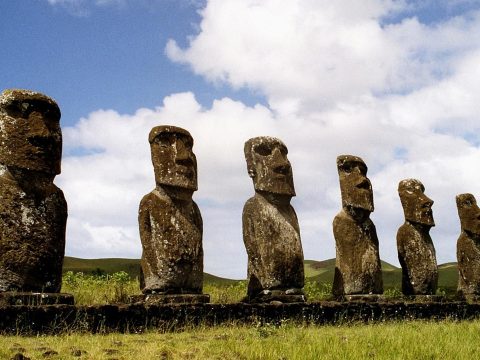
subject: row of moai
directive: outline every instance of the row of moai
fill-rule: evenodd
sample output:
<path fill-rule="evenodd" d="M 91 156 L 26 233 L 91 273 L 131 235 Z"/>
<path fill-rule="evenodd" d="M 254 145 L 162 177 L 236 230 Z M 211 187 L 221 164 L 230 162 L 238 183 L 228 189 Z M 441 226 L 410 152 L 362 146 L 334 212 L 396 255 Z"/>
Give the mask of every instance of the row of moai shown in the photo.
<path fill-rule="evenodd" d="M 62 138 L 60 126 L 60 109 L 54 100 L 42 94 L 25 90 L 5 90 L 0 97 L 0 297 L 13 294 L 48 293 L 56 301 L 72 302 L 73 298 L 63 297 L 59 301 L 65 243 L 67 205 L 61 190 L 53 184 L 54 177 L 60 173 Z M 209 295 L 202 294 L 203 280 L 202 218 L 198 207 L 191 197 L 197 189 L 197 166 L 192 137 L 188 131 L 174 126 L 157 126 L 150 131 L 149 140 L 156 184 L 155 189 L 141 199 L 138 220 L 143 253 L 141 260 L 141 300 L 157 302 L 209 302 Z M 297 217 L 290 202 L 295 193 L 292 169 L 287 156 L 288 150 L 281 140 L 271 137 L 257 137 L 246 141 L 244 150 L 248 173 L 253 181 L 255 193 L 245 204 L 243 212 L 243 237 L 248 257 L 248 289 L 245 302 L 304 302 L 304 260 Z M 374 209 L 372 187 L 367 175 L 367 166 L 361 158 L 349 154 L 337 157 L 342 203 L 342 209 L 332 222 L 336 246 L 336 265 L 332 293 L 338 298 L 376 296 L 384 293 L 376 230 L 369 216 Z M 399 260 L 402 267 L 402 290 L 405 295 L 424 296 L 434 295 L 437 289 L 438 273 L 434 246 L 428 230 L 434 225 L 432 210 L 433 201 L 424 194 L 424 187 L 419 180 L 407 179 L 400 182 L 398 189 L 406 220 L 398 231 L 397 238 Z M 458 294 L 466 299 L 480 297 L 480 210 L 472 194 L 457 195 L 457 203 L 461 226 L 461 232 L 457 245 L 459 275 Z"/>

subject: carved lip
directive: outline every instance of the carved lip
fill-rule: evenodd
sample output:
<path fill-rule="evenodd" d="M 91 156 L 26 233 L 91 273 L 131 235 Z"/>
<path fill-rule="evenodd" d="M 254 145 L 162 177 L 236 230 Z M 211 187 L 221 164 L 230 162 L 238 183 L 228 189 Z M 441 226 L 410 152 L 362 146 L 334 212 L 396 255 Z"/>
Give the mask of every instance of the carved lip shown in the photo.
<path fill-rule="evenodd" d="M 433 213 L 432 209 L 424 209 L 422 212 L 422 213 L 425 217 L 432 218 L 433 218 Z"/>
<path fill-rule="evenodd" d="M 187 166 L 179 164 L 177 164 L 175 171 L 178 174 L 190 176 L 194 174 L 195 172 L 194 168 L 191 166 Z"/>
<path fill-rule="evenodd" d="M 56 146 L 56 141 L 54 137 L 50 136 L 45 137 L 43 136 L 30 136 L 32 137 L 28 137 L 28 142 L 34 146 L 36 147 L 38 152 L 47 153 L 52 153 L 54 150 Z"/>

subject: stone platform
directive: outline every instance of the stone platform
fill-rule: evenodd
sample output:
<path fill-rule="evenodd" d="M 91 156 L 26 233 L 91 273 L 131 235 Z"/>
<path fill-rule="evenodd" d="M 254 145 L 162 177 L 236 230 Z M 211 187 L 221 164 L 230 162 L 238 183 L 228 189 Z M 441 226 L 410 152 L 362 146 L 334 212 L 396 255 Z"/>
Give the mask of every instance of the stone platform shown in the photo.
<path fill-rule="evenodd" d="M 73 295 L 64 293 L 43 293 L 21 292 L 0 292 L 0 306 L 19 305 L 28 305 L 32 306 L 49 305 L 63 304 L 68 305 L 74 305 L 74 299 Z"/>
<path fill-rule="evenodd" d="M 386 300 L 385 296 L 376 294 L 356 294 L 354 295 L 344 295 L 337 300 L 342 301 L 348 301 L 350 302 L 354 301 L 359 302 L 357 301 L 364 302 L 373 302 L 384 301 Z"/>
<path fill-rule="evenodd" d="M 174 304 L 199 304 L 208 303 L 210 300 L 210 296 L 207 294 L 147 294 L 143 295 L 136 295 L 130 297 L 130 303 L 143 303 L 147 305 Z"/>
<path fill-rule="evenodd" d="M 291 292 L 291 293 L 285 291 L 279 290 L 265 290 L 253 298 L 245 297 L 242 302 L 253 304 L 273 304 L 280 305 L 278 304 L 301 303 L 305 303 L 306 299 L 305 295 L 301 292 L 295 293 Z"/>
<path fill-rule="evenodd" d="M 329 324 L 373 323 L 375 322 L 413 320 L 417 319 L 428 320 L 467 320 L 480 319 L 480 303 L 470 303 L 462 301 L 432 302 L 410 302 L 391 300 L 388 301 L 368 302 L 357 301 L 349 302 L 326 301 L 313 303 L 272 304 L 247 304 L 243 303 L 221 304 L 181 304 L 171 305 L 125 304 L 94 306 L 55 305 L 33 306 L 20 305 L 10 306 L 0 306 L 0 334 L 22 334 L 26 335 L 53 334 L 75 331 L 97 333 L 119 332 L 140 333 L 149 329 L 160 331 L 172 331 L 199 326 L 214 326 L 224 324 L 282 324 L 286 319 L 291 323 L 320 325 Z"/>
<path fill-rule="evenodd" d="M 413 302 L 441 302 L 446 301 L 446 297 L 441 295 L 410 295 L 406 296 L 403 296 L 404 301 Z"/>

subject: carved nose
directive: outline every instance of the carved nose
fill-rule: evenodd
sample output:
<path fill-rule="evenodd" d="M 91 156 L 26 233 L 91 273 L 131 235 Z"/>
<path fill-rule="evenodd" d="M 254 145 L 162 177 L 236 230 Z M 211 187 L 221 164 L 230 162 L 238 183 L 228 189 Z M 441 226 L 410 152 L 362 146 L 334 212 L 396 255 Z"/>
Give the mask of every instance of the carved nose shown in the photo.
<path fill-rule="evenodd" d="M 30 126 L 32 135 L 36 137 L 43 137 L 45 138 L 51 136 L 51 132 L 49 128 L 47 126 L 41 115 L 37 112 L 32 112 L 30 116 L 29 117 Z"/>
<path fill-rule="evenodd" d="M 424 207 L 432 207 L 434 203 L 434 201 L 427 196 L 425 195 L 423 195 L 422 199 L 422 203 Z"/>
<path fill-rule="evenodd" d="M 283 165 L 287 163 L 286 159 L 278 148 L 274 148 L 272 152 L 272 154 L 273 160 L 275 164 L 279 164 Z"/>
<path fill-rule="evenodd" d="M 364 179 L 355 186 L 360 189 L 364 189 L 369 190 L 371 187 L 370 181 L 366 178 Z"/>
<path fill-rule="evenodd" d="M 290 164 L 288 160 L 286 158 L 277 147 L 272 152 L 273 161 L 274 167 L 274 171 L 278 173 L 285 174 L 289 172 L 290 168 Z"/>
<path fill-rule="evenodd" d="M 179 160 L 186 160 L 189 158 L 189 154 L 182 140 L 177 140 L 175 144 L 176 148 L 176 159 Z"/>
<path fill-rule="evenodd" d="M 352 169 L 352 173 L 358 174 L 362 174 L 362 172 L 359 166 L 354 166 Z"/>

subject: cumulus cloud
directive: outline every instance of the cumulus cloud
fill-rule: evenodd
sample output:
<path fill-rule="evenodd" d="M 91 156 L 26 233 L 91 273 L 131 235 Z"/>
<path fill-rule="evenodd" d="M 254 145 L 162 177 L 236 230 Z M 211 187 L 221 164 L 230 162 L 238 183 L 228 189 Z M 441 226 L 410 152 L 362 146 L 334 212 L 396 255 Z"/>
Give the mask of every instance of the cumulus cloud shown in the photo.
<path fill-rule="evenodd" d="M 58 182 L 65 192 L 70 206 L 68 250 L 87 257 L 86 248 L 98 249 L 94 256 L 111 256 L 113 247 L 118 256 L 140 256 L 136 217 L 138 201 L 154 187 L 147 135 L 151 127 L 161 124 L 174 124 L 188 129 L 194 137 L 199 169 L 199 190 L 194 196 L 201 209 L 205 224 L 204 242 L 206 271 L 225 276 L 242 277 L 246 272 L 246 256 L 241 235 L 241 213 L 244 202 L 254 192 L 243 157 L 243 143 L 250 137 L 264 135 L 277 136 L 286 142 L 293 167 L 297 196 L 293 202 L 298 214 L 306 258 L 323 259 L 336 256 L 330 222 L 341 207 L 335 157 L 340 154 L 357 154 L 366 161 L 374 190 L 376 211 L 371 215 L 379 233 L 381 257 L 396 264 L 395 230 L 403 223 L 403 214 L 397 192 L 398 182 L 405 178 L 419 178 L 425 185 L 427 194 L 435 201 L 434 214 L 437 225 L 431 232 L 440 262 L 453 261 L 459 228 L 454 196 L 465 191 L 480 195 L 479 171 L 476 166 L 479 158 L 480 62 L 480 13 L 474 9 L 441 22 L 426 24 L 414 17 L 401 17 L 411 6 L 408 2 L 382 0 L 348 1 L 210 0 L 203 9 L 199 33 L 191 37 L 187 48 L 181 49 L 174 40 L 169 40 L 165 52 L 173 61 L 187 65 L 196 73 L 213 82 L 225 83 L 235 88 L 247 87 L 263 93 L 269 106 L 258 105 L 251 107 L 228 98 L 218 99 L 208 108 L 201 107 L 192 93 L 171 94 L 157 109 L 138 109 L 134 115 L 123 115 L 113 111 L 96 111 L 65 131 L 66 156 Z M 385 20 L 397 16 L 394 22 Z"/>
<path fill-rule="evenodd" d="M 199 34 L 191 38 L 189 46 L 185 49 L 179 48 L 175 40 L 170 40 L 166 47 L 166 54 L 174 61 L 189 65 L 195 73 L 199 74 L 214 82 L 225 82 L 236 88 L 247 87 L 262 91 L 268 98 L 271 106 L 276 110 L 305 111 L 332 105 L 339 101 L 352 101 L 366 93 L 403 93 L 413 88 L 419 88 L 451 73 L 456 61 L 466 52 L 477 46 L 475 39 L 480 33 L 479 13 L 473 13 L 469 16 L 455 18 L 433 27 L 422 24 L 415 18 L 405 18 L 394 24 L 384 24 L 383 19 L 393 13 L 405 10 L 407 5 L 400 1 L 369 0 L 360 2 L 350 1 L 290 1 L 286 3 L 276 0 L 264 1 L 210 0 L 203 11 Z"/>

